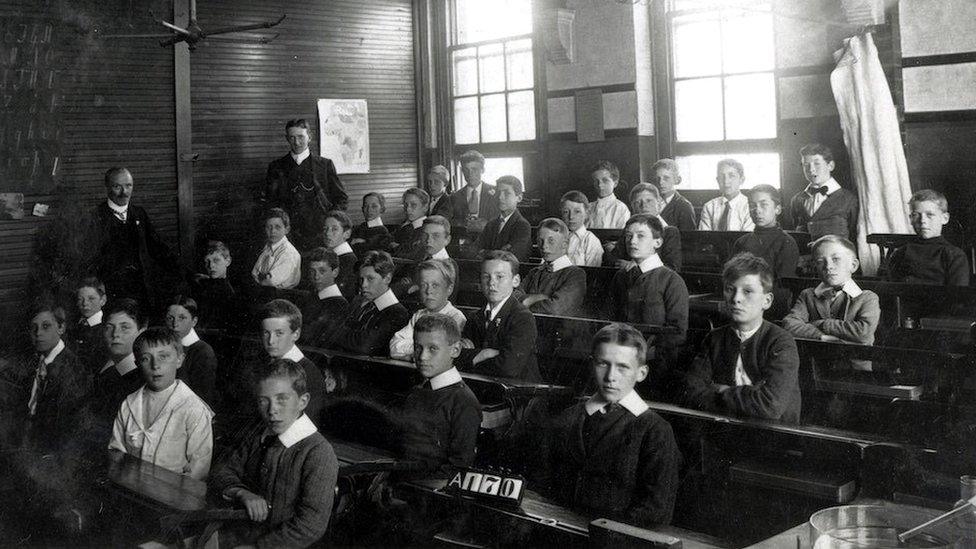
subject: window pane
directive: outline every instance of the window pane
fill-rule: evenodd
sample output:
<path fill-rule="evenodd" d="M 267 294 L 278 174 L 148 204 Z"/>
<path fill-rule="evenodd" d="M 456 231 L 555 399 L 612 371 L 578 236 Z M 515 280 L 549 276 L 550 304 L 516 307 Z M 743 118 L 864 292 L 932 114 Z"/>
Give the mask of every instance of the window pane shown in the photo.
<path fill-rule="evenodd" d="M 737 11 L 727 12 L 722 31 L 723 41 L 722 47 L 725 73 L 735 73 L 773 70 L 774 66 L 773 22 L 771 15 Z"/>
<path fill-rule="evenodd" d="M 478 143 L 479 137 L 478 97 L 470 97 L 454 100 L 454 120 L 455 142 L 461 144 Z"/>
<path fill-rule="evenodd" d="M 481 142 L 490 142 L 505 141 L 507 137 L 506 127 L 505 94 L 494 94 L 481 97 L 481 125 L 482 131 Z"/>
<path fill-rule="evenodd" d="M 532 6 L 530 0 L 455 0 L 456 12 L 456 23 L 458 44 L 476 42 L 526 34 L 532 32 Z"/>
<path fill-rule="evenodd" d="M 675 76 L 680 78 L 721 74 L 721 37 L 719 21 L 713 16 L 702 17 L 697 15 L 675 19 L 673 26 L 673 43 Z"/>
<path fill-rule="evenodd" d="M 505 72 L 503 50 L 502 44 L 492 44 L 494 45 L 478 47 L 479 63 L 480 85 L 480 92 L 484 93 L 502 91 L 505 89 Z"/>
<path fill-rule="evenodd" d="M 780 161 L 778 153 L 752 153 L 748 154 L 690 155 L 676 157 L 682 177 L 681 190 L 718 190 L 716 179 L 716 168 L 718 161 L 727 158 L 733 158 L 743 164 L 745 179 L 742 188 L 744 190 L 760 184 L 768 184 L 780 189 Z"/>
<path fill-rule="evenodd" d="M 454 72 L 454 95 L 471 95 L 477 93 L 478 86 L 477 75 L 477 69 L 476 48 L 463 49 L 453 52 Z"/>
<path fill-rule="evenodd" d="M 700 79 L 680 81 L 675 81 L 675 99 L 676 137 L 678 141 L 711 141 L 723 139 L 722 91 L 720 78 Z"/>
<path fill-rule="evenodd" d="M 755 74 L 726 77 L 725 85 L 726 139 L 774 138 L 777 134 L 776 121 L 776 104 L 773 73 Z"/>
<path fill-rule="evenodd" d="M 534 84 L 533 75 L 532 41 L 528 39 L 509 42 L 506 45 L 508 89 L 517 89 L 532 88 Z"/>
<path fill-rule="evenodd" d="M 690 10 L 699 10 L 706 9 L 710 10 L 722 8 L 746 8 L 753 11 L 769 11 L 771 7 L 770 0 L 673 0 L 673 8 L 675 11 Z"/>
<path fill-rule="evenodd" d="M 534 95 L 534 91 L 522 91 L 508 94 L 509 110 L 508 114 L 509 132 L 509 140 L 529 140 L 535 138 L 535 124 Z"/>

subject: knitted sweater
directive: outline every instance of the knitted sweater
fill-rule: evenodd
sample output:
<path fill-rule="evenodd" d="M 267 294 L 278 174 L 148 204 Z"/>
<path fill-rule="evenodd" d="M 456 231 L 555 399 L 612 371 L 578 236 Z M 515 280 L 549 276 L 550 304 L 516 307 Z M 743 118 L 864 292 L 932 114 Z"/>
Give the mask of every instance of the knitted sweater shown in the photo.
<path fill-rule="evenodd" d="M 959 248 L 952 245 L 943 236 L 923 240 L 919 238 L 895 250 L 890 257 L 888 278 L 892 281 L 919 284 L 930 284 L 948 286 L 967 286 L 969 282 L 969 267 L 965 253 Z"/>
<path fill-rule="evenodd" d="M 739 237 L 734 243 L 732 253 L 748 252 L 766 260 L 772 268 L 777 278 L 795 276 L 800 253 L 797 245 L 794 239 L 777 225 L 773 227 L 756 227 L 753 232 Z"/>

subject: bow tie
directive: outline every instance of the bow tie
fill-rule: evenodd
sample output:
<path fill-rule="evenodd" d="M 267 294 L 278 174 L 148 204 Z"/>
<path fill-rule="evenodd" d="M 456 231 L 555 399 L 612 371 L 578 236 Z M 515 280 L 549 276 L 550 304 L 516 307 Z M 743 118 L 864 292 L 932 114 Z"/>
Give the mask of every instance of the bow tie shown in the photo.
<path fill-rule="evenodd" d="M 807 189 L 807 193 L 812 196 L 818 193 L 824 196 L 828 196 L 828 190 L 826 185 L 818 187 L 814 186 L 809 186 Z"/>

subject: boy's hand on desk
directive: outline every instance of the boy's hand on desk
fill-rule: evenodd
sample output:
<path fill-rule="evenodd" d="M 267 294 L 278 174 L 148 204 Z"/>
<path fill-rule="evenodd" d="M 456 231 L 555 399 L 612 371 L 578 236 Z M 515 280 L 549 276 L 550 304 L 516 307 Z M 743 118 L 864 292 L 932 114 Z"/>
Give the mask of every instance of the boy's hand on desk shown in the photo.
<path fill-rule="evenodd" d="M 820 336 L 820 340 L 822 341 L 829 342 L 842 342 L 844 341 L 835 336 L 830 335 L 826 334 L 824 334 Z"/>
<path fill-rule="evenodd" d="M 263 498 L 247 490 L 242 489 L 237 495 L 238 500 L 244 505 L 250 519 L 255 522 L 262 522 L 267 519 L 270 507 L 267 501 Z"/>
<path fill-rule="evenodd" d="M 477 364 L 479 363 L 493 358 L 499 356 L 500 352 L 497 350 L 489 348 L 485 348 L 478 352 L 472 361 L 473 364 Z"/>

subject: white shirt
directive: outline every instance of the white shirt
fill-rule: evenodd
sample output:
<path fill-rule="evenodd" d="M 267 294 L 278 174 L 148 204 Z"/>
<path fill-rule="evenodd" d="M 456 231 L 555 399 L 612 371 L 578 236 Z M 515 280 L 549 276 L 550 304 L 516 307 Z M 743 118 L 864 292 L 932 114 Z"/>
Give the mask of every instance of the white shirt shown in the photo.
<path fill-rule="evenodd" d="M 856 298 L 863 293 L 862 289 L 851 279 L 848 279 L 841 287 L 840 291 L 845 293 L 852 298 Z M 833 288 L 823 283 L 820 283 L 814 290 L 815 296 L 819 298 L 826 292 Z M 835 294 L 835 299 L 838 294 Z"/>
<path fill-rule="evenodd" d="M 731 201 L 721 196 L 708 201 L 702 208 L 698 229 L 712 231 L 720 230 L 720 221 L 726 204 L 730 205 L 727 231 L 751 231 L 756 227 L 750 216 L 747 196 L 739 192 Z"/>
<path fill-rule="evenodd" d="M 388 290 L 373 300 L 373 302 L 379 312 L 399 302 L 392 290 Z"/>
<path fill-rule="evenodd" d="M 87 326 L 92 327 L 96 326 L 102 323 L 103 317 L 103 313 L 100 309 L 99 311 L 83 320 L 83 321 Z"/>
<path fill-rule="evenodd" d="M 322 289 L 317 292 L 317 297 L 320 299 L 324 299 L 332 297 L 339 297 L 342 295 L 337 285 L 333 284 Z"/>
<path fill-rule="evenodd" d="M 569 233 L 568 255 L 572 263 L 579 266 L 600 266 L 602 262 L 603 252 L 603 248 L 601 243 L 597 237 L 584 226 Z"/>
<path fill-rule="evenodd" d="M 568 267 L 573 266 L 573 263 L 567 255 L 563 255 L 558 258 L 552 262 L 551 266 L 552 272 L 557 272 L 562 269 Z"/>
<path fill-rule="evenodd" d="M 500 301 L 496 306 L 486 305 L 485 310 L 488 314 L 488 322 L 494 321 L 503 306 L 504 306 L 508 299 L 510 299 L 512 294 L 510 294 Z"/>
<path fill-rule="evenodd" d="M 627 206 L 612 194 L 606 197 L 600 198 L 588 205 L 588 216 L 587 221 L 590 228 L 605 229 L 623 229 L 631 214 Z"/>
<path fill-rule="evenodd" d="M 125 222 L 127 217 L 128 203 L 124 206 L 120 206 L 115 203 L 110 199 L 107 199 L 107 204 L 110 209 L 115 215 L 121 221 Z"/>
<path fill-rule="evenodd" d="M 456 367 L 453 367 L 448 370 L 437 375 L 429 379 L 429 382 L 432 390 L 437 390 L 461 382 L 462 378 Z"/>
<path fill-rule="evenodd" d="M 310 156 L 310 150 L 311 149 L 307 148 L 297 155 L 290 153 L 291 156 L 295 162 L 299 165 Z"/>
<path fill-rule="evenodd" d="M 298 418 L 282 433 L 278 435 L 278 439 L 285 448 L 289 448 L 301 441 L 317 432 L 317 428 L 306 414 L 303 414 Z M 270 431 L 266 431 L 266 434 L 271 434 Z"/>
<path fill-rule="evenodd" d="M 348 242 L 343 242 L 332 249 L 336 255 L 343 255 L 353 253 L 351 246 Z"/>
<path fill-rule="evenodd" d="M 187 335 L 181 339 L 181 343 L 184 347 L 188 347 L 201 340 L 198 335 L 195 331 L 195 329 L 191 328 Z"/>
<path fill-rule="evenodd" d="M 826 196 L 819 193 L 814 193 L 813 195 L 807 194 L 804 200 L 804 206 L 808 214 L 812 216 L 819 208 L 829 195 L 832 194 L 841 188 L 840 186 L 832 176 L 823 186 L 826 186 L 827 194 Z M 805 193 L 814 185 L 810 184 L 805 189 Z"/>
<path fill-rule="evenodd" d="M 745 372 L 741 356 L 741 352 L 737 356 L 735 368 L 735 373 L 734 377 L 736 386 L 743 386 L 747 385 L 751 386 L 753 384 L 747 373 Z M 758 330 L 762 326 L 761 322 L 756 328 L 747 332 L 741 332 L 735 328 L 734 331 L 739 338 L 740 342 L 744 342 L 753 336 Z"/>
<path fill-rule="evenodd" d="M 103 373 L 111 367 L 114 367 L 119 374 L 123 376 L 131 371 L 136 369 L 135 357 L 133 353 L 131 353 L 115 364 L 111 359 L 100 369 L 99 373 Z"/>
<path fill-rule="evenodd" d="M 299 284 L 301 277 L 301 256 L 297 249 L 288 241 L 287 237 L 283 237 L 280 241 L 274 244 L 266 244 L 262 252 L 258 258 L 252 270 L 252 276 L 255 281 L 260 284 L 259 274 L 266 273 L 270 275 L 270 280 L 273 287 L 285 289 L 293 288 Z"/>
<path fill-rule="evenodd" d="M 645 412 L 649 407 L 634 389 L 616 403 L 636 417 Z M 598 392 L 588 399 L 584 406 L 585 411 L 587 415 L 591 416 L 598 411 L 604 408 L 609 402 L 604 399 Z"/>
<path fill-rule="evenodd" d="M 449 259 L 450 257 L 446 249 L 447 248 L 442 248 L 442 249 L 438 251 L 431 255 L 431 259 Z"/>
<path fill-rule="evenodd" d="M 37 402 L 36 397 L 40 387 L 41 379 L 40 375 L 43 370 L 43 376 L 47 376 L 47 368 L 65 348 L 64 341 L 59 339 L 58 343 L 45 355 L 42 361 L 44 366 L 40 369 L 40 365 L 35 373 L 31 390 L 30 397 L 28 404 L 30 415 L 34 415 Z"/>
<path fill-rule="evenodd" d="M 376 227 L 384 225 L 383 220 L 382 222 L 381 216 L 379 216 L 371 220 L 367 220 L 366 222 L 366 226 L 370 228 Z"/>
<path fill-rule="evenodd" d="M 643 274 L 653 270 L 664 266 L 664 265 L 658 254 L 655 253 L 637 264 Z"/>
<path fill-rule="evenodd" d="M 414 328 L 416 321 L 424 316 L 435 313 L 425 309 L 420 309 L 412 315 L 407 325 L 395 333 L 391 339 L 389 346 L 390 354 L 391 358 L 403 360 L 411 360 L 413 353 L 413 343 Z M 463 331 L 464 326 L 466 322 L 466 316 L 449 302 L 436 313 L 445 314 L 451 318 L 458 325 L 459 331 Z"/>
<path fill-rule="evenodd" d="M 297 346 L 298 345 L 293 345 L 281 358 L 285 359 L 290 360 L 297 363 L 306 357 L 302 352 Z"/>

